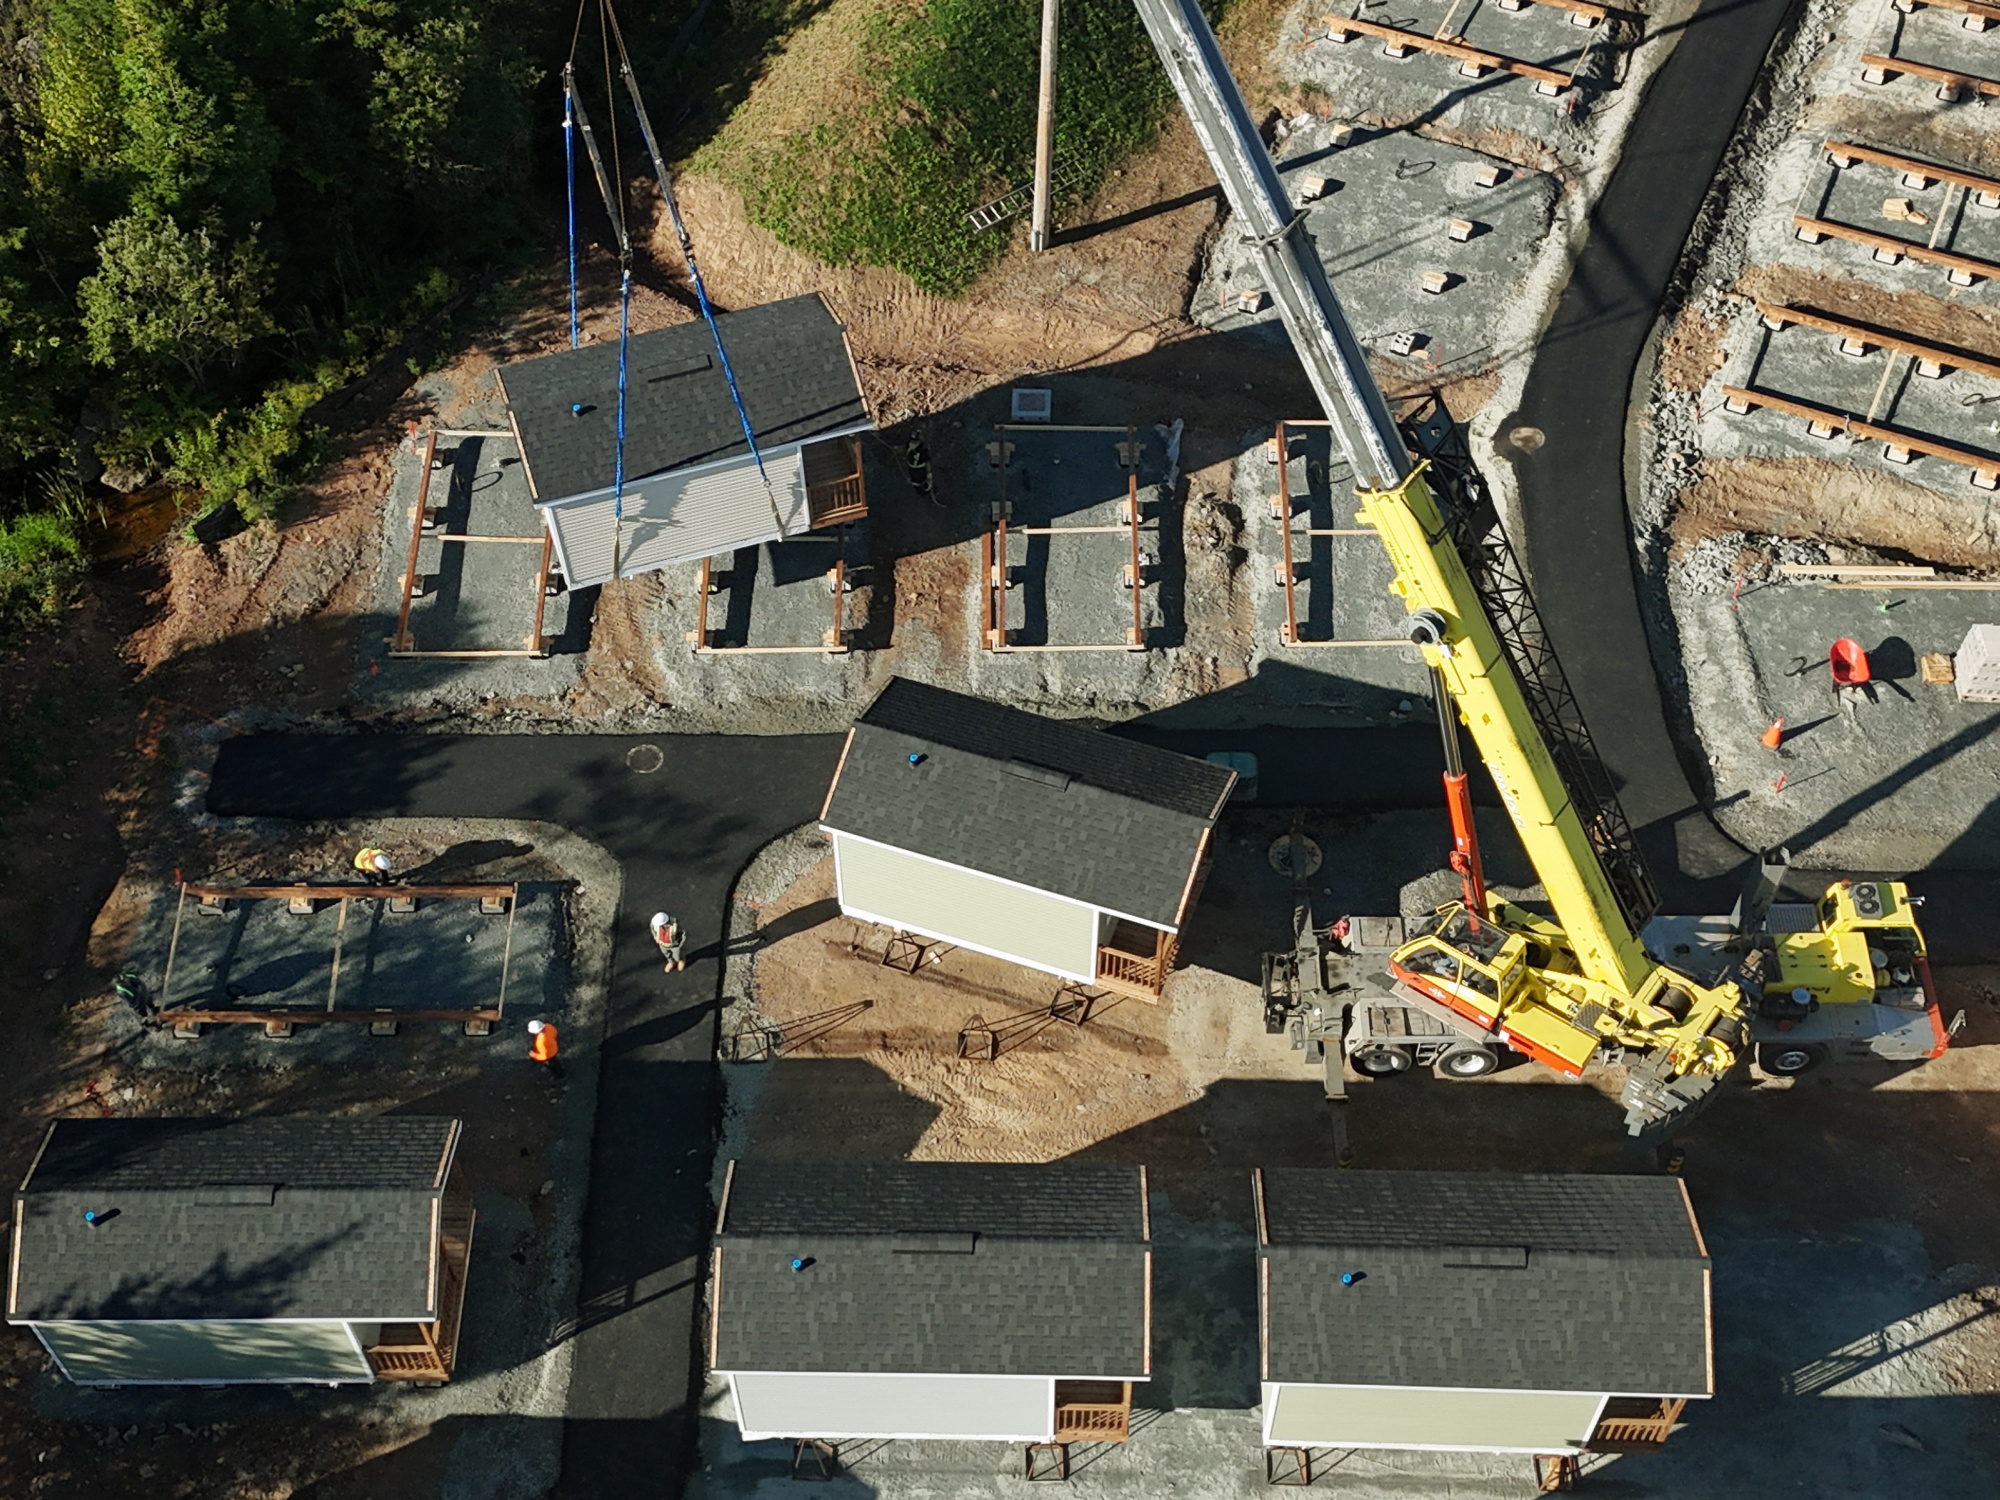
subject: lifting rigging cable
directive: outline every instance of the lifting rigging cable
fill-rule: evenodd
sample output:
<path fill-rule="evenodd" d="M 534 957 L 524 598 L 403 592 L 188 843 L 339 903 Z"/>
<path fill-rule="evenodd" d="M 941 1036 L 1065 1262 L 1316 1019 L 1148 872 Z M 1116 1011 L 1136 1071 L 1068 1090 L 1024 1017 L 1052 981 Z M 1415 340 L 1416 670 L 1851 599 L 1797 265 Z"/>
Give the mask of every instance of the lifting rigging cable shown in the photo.
<path fill-rule="evenodd" d="M 570 118 L 582 135 L 619 246 L 621 275 L 619 378 L 613 497 L 613 577 L 621 576 L 624 469 L 632 250 L 622 203 L 622 177 L 618 163 L 614 100 L 610 96 L 610 47 L 615 40 L 619 68 L 695 291 L 698 307 L 709 330 L 750 455 L 754 461 L 780 540 L 787 536 L 785 518 L 764 461 L 696 261 L 692 239 L 682 217 L 669 172 L 659 150 L 611 1 L 598 0 L 605 51 L 607 107 L 614 109 L 612 132 L 613 167 L 608 175 L 588 117 L 574 86 L 575 51 L 589 0 L 581 0 L 571 54 L 563 69 L 570 238 L 571 347 L 577 346 L 574 163 Z"/>

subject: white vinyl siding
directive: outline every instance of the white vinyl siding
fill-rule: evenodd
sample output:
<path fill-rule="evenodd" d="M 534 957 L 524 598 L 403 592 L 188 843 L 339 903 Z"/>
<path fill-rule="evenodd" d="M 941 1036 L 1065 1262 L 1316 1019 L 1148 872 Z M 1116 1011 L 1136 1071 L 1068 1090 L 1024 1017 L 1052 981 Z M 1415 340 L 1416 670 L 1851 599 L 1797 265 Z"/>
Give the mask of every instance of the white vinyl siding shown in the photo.
<path fill-rule="evenodd" d="M 168 1321 L 33 1324 L 37 1333 L 71 1380 L 80 1384 L 113 1383 L 320 1382 L 372 1380 L 372 1373 L 344 1322 Z"/>
<path fill-rule="evenodd" d="M 1589 1439 L 1604 1399 L 1598 1394 L 1275 1384 L 1265 1384 L 1266 1443 L 1309 1446 L 1421 1448 L 1560 1453 Z"/>
<path fill-rule="evenodd" d="M 844 914 L 939 939 L 1084 983 L 1095 978 L 1099 912 L 1093 907 L 903 851 L 836 833 L 834 839 L 839 900 Z"/>
<path fill-rule="evenodd" d="M 742 1437 L 746 1440 L 775 1437 L 864 1438 L 944 1438 L 1043 1441 L 1053 1437 L 1054 1381 L 1046 1377 L 891 1375 L 803 1373 L 744 1373 L 731 1376 Z"/>
<path fill-rule="evenodd" d="M 809 524 L 801 451 L 795 447 L 764 454 L 764 470 L 770 481 L 768 492 L 755 463 L 748 457 L 713 466 L 655 476 L 626 485 L 623 505 L 624 526 L 618 549 L 618 572 L 625 577 L 805 532 Z M 614 498 L 608 489 L 542 507 L 567 581 L 573 589 L 603 583 L 613 576 Z"/>

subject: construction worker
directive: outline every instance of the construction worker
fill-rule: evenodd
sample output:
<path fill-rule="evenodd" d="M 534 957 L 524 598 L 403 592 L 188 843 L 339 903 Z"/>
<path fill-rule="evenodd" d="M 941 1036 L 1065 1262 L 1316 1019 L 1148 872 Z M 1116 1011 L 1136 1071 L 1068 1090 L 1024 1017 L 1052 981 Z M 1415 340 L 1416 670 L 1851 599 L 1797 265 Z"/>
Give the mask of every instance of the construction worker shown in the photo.
<path fill-rule="evenodd" d="M 359 851 L 353 861 L 354 867 L 370 885 L 383 885 L 388 882 L 392 868 L 392 861 L 386 851 L 370 846 Z"/>
<path fill-rule="evenodd" d="M 677 922 L 666 912 L 658 911 L 650 919 L 649 930 L 664 960 L 664 967 L 667 972 L 675 972 L 685 969 L 684 947 L 685 935 Z"/>
<path fill-rule="evenodd" d="M 939 504 L 934 494 L 930 463 L 927 448 L 920 435 L 912 433 L 906 445 L 904 455 L 904 465 L 907 479 L 918 494 L 930 500 L 934 504 Z"/>
<path fill-rule="evenodd" d="M 529 1055 L 531 1061 L 547 1065 L 551 1078 L 560 1082 L 565 1075 L 558 1055 L 559 1049 L 558 1031 L 554 1024 L 537 1019 L 527 1022 L 527 1030 L 532 1040 Z"/>

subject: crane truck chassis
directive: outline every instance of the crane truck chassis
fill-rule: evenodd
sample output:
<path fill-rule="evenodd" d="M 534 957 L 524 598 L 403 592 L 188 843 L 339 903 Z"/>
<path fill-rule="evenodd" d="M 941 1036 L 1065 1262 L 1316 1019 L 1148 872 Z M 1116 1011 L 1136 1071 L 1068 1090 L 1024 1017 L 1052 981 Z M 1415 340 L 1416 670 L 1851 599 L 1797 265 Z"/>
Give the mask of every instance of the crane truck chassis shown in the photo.
<path fill-rule="evenodd" d="M 1648 941 L 1660 898 L 1532 597 L 1526 576 L 1458 427 L 1438 401 L 1408 424 L 1394 416 L 1328 278 L 1304 209 L 1293 203 L 1195 0 L 1134 0 L 1135 7 L 1212 167 L 1354 480 L 1358 523 L 1374 532 L 1389 555 L 1408 630 L 1431 671 L 1446 751 L 1445 791 L 1464 896 L 1403 937 L 1387 919 L 1347 924 L 1348 943 L 1324 950 L 1301 885 L 1295 885 L 1293 950 L 1266 967 L 1265 1008 L 1324 1054 L 1330 1030 L 1340 1045 L 1326 1062 L 1330 1090 L 1350 1049 L 1363 1068 L 1426 1057 L 1451 1077 L 1491 1071 L 1504 1045 L 1573 1076 L 1614 1055 L 1629 1068 L 1621 1094 L 1630 1136 L 1659 1137 L 1703 1106 L 1768 1025 L 1783 1031 L 1769 1059 L 1797 1063 L 1822 1043 L 1796 1039 L 1839 1018 L 1924 1013 L 1936 1051 L 1946 1045 L 1907 892 L 1888 882 L 1829 891 L 1805 931 L 1697 928 Z M 1555 913 L 1553 922 L 1487 892 L 1456 737 L 1461 721 L 1471 734 Z M 1879 1048 L 1901 1045 L 1911 1027 L 1873 1023 L 1841 1034 Z M 1920 978 L 1921 1008 L 1892 1002 L 1911 988 L 1895 976 Z"/>

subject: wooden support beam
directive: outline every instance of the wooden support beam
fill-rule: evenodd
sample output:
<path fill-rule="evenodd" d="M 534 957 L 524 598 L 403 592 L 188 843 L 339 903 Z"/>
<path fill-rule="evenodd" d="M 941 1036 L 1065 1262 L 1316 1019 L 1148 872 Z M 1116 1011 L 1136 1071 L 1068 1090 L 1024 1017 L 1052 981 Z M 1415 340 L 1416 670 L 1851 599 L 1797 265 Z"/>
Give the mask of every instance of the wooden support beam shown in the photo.
<path fill-rule="evenodd" d="M 1879 252 L 1888 252 L 1947 270 L 1955 284 L 1970 285 L 1981 279 L 2000 277 L 2000 264 L 1938 250 L 1919 244 L 1828 220 L 1795 213 L 1793 220 L 1794 230 L 1810 243 L 1818 237 L 1828 236 L 1863 245 Z"/>
<path fill-rule="evenodd" d="M 412 884 L 388 885 L 295 883 L 284 885 L 227 886 L 189 883 L 182 888 L 185 894 L 199 899 L 242 900 L 318 900 L 381 899 L 393 896 L 433 899 L 483 899 L 491 897 L 516 898 L 519 888 L 517 883 L 444 884 L 432 885 Z"/>
<path fill-rule="evenodd" d="M 457 533 L 441 533 L 434 534 L 433 540 L 446 543 L 485 543 L 546 544 L 546 535 L 529 537 Z"/>
<path fill-rule="evenodd" d="M 415 1022 L 437 1021 L 454 1022 L 473 1020 L 498 1021 L 502 1019 L 500 1012 L 493 1008 L 445 1009 L 302 1010 L 292 1009 L 249 1010 L 217 1010 L 181 1007 L 173 1007 L 159 1012 L 163 1021 L 209 1024 L 269 1024 L 274 1022 L 294 1025 L 313 1024 L 375 1023 L 387 1019 Z"/>
<path fill-rule="evenodd" d="M 1949 167 L 1845 141 L 1830 139 L 1825 142 L 1825 150 L 1837 165 L 1845 169 L 1857 161 L 1884 166 L 1909 175 L 1920 176 L 1955 185 L 1977 192 L 2000 195 L 2000 180 L 1977 175 L 1959 168 Z"/>
<path fill-rule="evenodd" d="M 392 642 L 392 652 L 407 649 L 410 643 L 409 622 L 419 553 L 423 532 L 423 519 L 427 510 L 430 479 L 436 449 L 437 433 L 433 431 L 427 434 L 422 458 L 419 493 L 412 517 L 412 536 L 402 583 L 402 593 L 396 632 Z"/>
<path fill-rule="evenodd" d="M 1986 78 L 1901 58 L 1863 52 L 1860 59 L 1864 71 L 1879 71 L 1886 80 L 1901 72 L 1936 82 L 1942 86 L 1954 89 L 1969 89 L 1983 95 L 2000 97 L 2000 79 Z"/>
<path fill-rule="evenodd" d="M 1929 344 L 1889 331 L 1882 330 L 1779 303 L 1767 303 L 1760 300 L 1754 304 L 1767 323 L 1774 327 L 1795 324 L 1865 344 L 1877 345 L 1914 358 L 1938 369 L 1960 368 L 1991 378 L 2000 379 L 2000 361 L 1946 346 Z"/>
<path fill-rule="evenodd" d="M 1533 80 L 1553 90 L 1566 89 L 1572 84 L 1573 76 L 1500 54 L 1477 49 L 1454 40 L 1445 40 L 1398 28 L 1336 15 L 1327 15 L 1319 19 L 1337 39 L 1353 33 L 1374 37 L 1396 46 L 1413 47 L 1458 61 L 1463 65 L 1488 70 L 1504 71 Z"/>
<path fill-rule="evenodd" d="M 1889 451 L 1937 457 L 1973 470 L 1974 483 L 1989 490 L 2000 486 L 2000 455 L 1977 452 L 1864 421 L 1842 412 L 1785 397 L 1734 386 L 1724 386 L 1725 401 L 1729 409 L 1740 411 L 1759 406 L 1802 418 L 1834 432 L 1847 432 L 1867 440 L 1882 442 Z"/>

